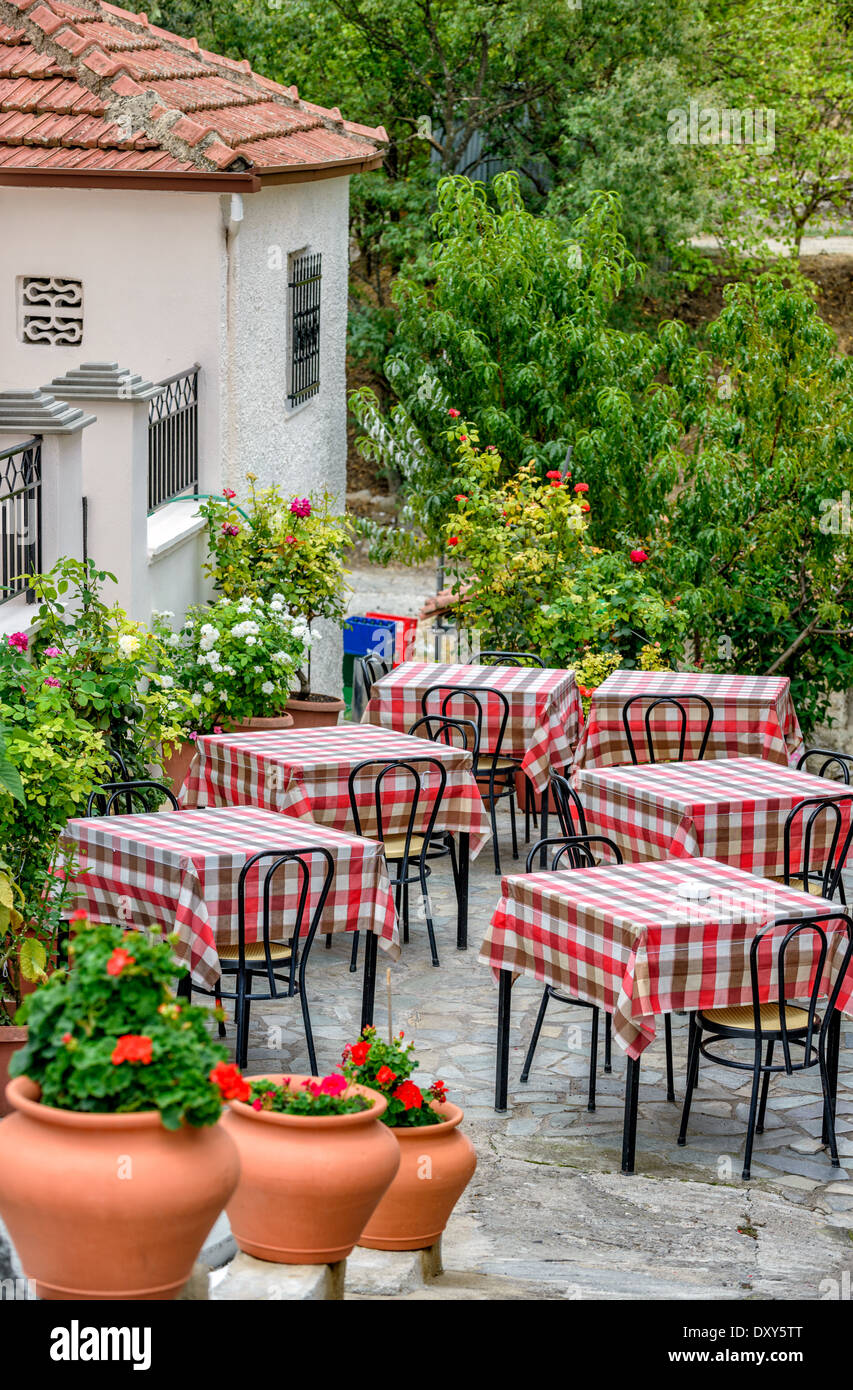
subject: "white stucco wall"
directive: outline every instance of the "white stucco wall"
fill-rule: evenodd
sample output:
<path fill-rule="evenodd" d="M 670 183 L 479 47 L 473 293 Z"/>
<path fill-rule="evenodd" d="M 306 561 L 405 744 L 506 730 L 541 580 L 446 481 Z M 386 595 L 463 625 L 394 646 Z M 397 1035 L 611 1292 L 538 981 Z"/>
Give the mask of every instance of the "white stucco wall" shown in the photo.
<path fill-rule="evenodd" d="M 256 473 L 261 486 L 278 482 L 286 494 L 304 495 L 328 489 L 343 507 L 346 481 L 346 383 L 345 370 L 348 276 L 348 179 L 339 178 L 268 188 L 243 199 L 243 219 L 229 238 L 221 380 L 223 384 L 224 481 L 242 492 L 246 472 Z M 288 409 L 288 256 L 303 250 L 322 254 L 320 392 L 295 411 Z M 341 634 L 321 624 L 322 639 L 312 652 L 312 688 L 323 693 L 338 693 L 341 685 Z"/>

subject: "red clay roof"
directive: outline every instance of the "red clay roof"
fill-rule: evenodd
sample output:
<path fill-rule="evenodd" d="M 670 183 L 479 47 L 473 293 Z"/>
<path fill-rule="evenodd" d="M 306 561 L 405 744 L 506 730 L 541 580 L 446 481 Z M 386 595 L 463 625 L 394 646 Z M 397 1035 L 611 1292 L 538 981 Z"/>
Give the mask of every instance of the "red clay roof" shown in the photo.
<path fill-rule="evenodd" d="M 330 111 L 300 99 L 296 87 L 286 88 L 252 72 L 248 64 L 200 50 L 197 40 L 180 37 L 149 24 L 146 14 L 133 14 L 100 0 L 0 0 L 0 181 L 17 171 L 164 176 L 210 174 L 307 175 L 374 167 L 381 160 L 387 133 L 345 121 L 336 107 Z"/>

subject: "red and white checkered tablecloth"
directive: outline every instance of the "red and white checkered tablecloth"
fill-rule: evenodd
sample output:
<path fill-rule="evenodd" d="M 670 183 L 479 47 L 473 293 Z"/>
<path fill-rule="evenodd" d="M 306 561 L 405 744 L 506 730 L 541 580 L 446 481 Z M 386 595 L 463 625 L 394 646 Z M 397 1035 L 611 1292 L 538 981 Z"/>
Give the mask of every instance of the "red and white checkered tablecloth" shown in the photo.
<path fill-rule="evenodd" d="M 842 783 L 751 757 L 582 769 L 576 775 L 576 788 L 584 806 L 590 834 L 604 834 L 616 841 L 626 860 L 702 855 L 769 877 L 784 873 L 784 825 L 789 812 L 805 799 L 816 797 L 838 799 L 851 790 Z M 824 867 L 832 837 L 834 815 L 820 815 L 812 834 L 811 867 Z M 809 811 L 795 821 L 791 834 L 791 868 L 801 867 L 804 823 Z M 850 803 L 841 806 L 842 822 L 841 845 L 850 823 Z"/>
<path fill-rule="evenodd" d="M 526 775 L 540 794 L 547 789 L 550 771 L 561 772 L 570 761 L 579 735 L 582 713 L 574 671 L 553 669 L 430 663 L 406 661 L 373 685 L 371 697 L 363 717 L 363 722 L 405 731 L 422 716 L 421 699 L 423 692 L 434 685 L 451 686 L 464 690 L 490 687 L 501 691 L 507 697 L 509 712 L 501 753 L 519 759 Z M 486 697 L 481 752 L 494 752 L 502 714 L 500 702 Z M 448 710 L 449 717 L 474 717 L 474 706 L 454 697 Z M 429 713 L 440 713 L 444 692 L 431 697 Z"/>
<path fill-rule="evenodd" d="M 780 764 L 795 765 L 804 748 L 803 735 L 792 703 L 788 678 L 662 671 L 617 670 L 597 687 L 575 753 L 574 768 L 628 763 L 632 761 L 622 721 L 622 709 L 627 700 L 640 692 L 653 698 L 671 696 L 677 699 L 694 694 L 704 695 L 714 708 L 714 718 L 705 758 L 757 756 Z M 680 713 L 669 705 L 653 711 L 651 723 L 657 762 L 679 756 Z M 707 713 L 698 701 L 684 700 L 688 720 L 684 759 L 697 758 Z M 649 702 L 639 701 L 630 710 L 630 725 L 638 758 L 644 762 L 648 757 L 644 718 Z"/>
<path fill-rule="evenodd" d="M 620 1047 L 636 1060 L 655 1037 L 655 1015 L 752 1003 L 749 956 L 751 938 L 771 920 L 845 909 L 787 886 L 772 883 L 705 857 L 508 876 L 502 880 L 502 896 L 485 937 L 479 959 L 497 974 L 502 970 L 528 975 L 573 997 L 595 1003 L 613 1016 L 613 1033 Z M 786 959 L 785 999 L 809 996 L 817 958 L 812 934 L 792 941 Z M 759 951 L 759 978 L 762 1002 L 779 1000 L 777 949 L 786 931 L 771 932 Z M 842 923 L 827 923 L 830 940 L 821 993 L 830 994 L 847 945 Z M 853 1012 L 849 971 L 837 1004 L 846 1013 Z"/>
<path fill-rule="evenodd" d="M 245 860 L 263 849 L 294 849 L 322 845 L 334 858 L 334 877 L 317 932 L 373 931 L 394 960 L 400 952 L 396 913 L 381 844 L 318 825 L 301 823 L 272 812 L 249 807 L 224 808 L 69 820 L 62 838 L 86 873 L 77 883 L 76 907 L 85 908 L 93 920 L 116 922 L 138 930 L 155 927 L 179 932 L 178 954 L 198 984 L 210 989 L 221 975 L 216 944 L 237 944 L 237 883 Z M 298 872 L 295 867 L 279 870 L 273 882 L 272 913 L 286 924 L 292 922 L 296 904 Z M 267 870 L 271 861 L 263 862 L 248 876 L 246 888 L 246 941 L 261 937 L 260 869 Z M 306 932 L 323 880 L 325 861 L 317 857 L 312 867 L 304 924 Z"/>
<path fill-rule="evenodd" d="M 367 725 L 342 724 L 331 728 L 200 736 L 196 754 L 180 795 L 181 804 L 189 806 L 254 805 L 355 833 L 348 790 L 350 769 L 369 758 L 377 760 L 356 777 L 355 788 L 362 835 L 376 835 L 375 781 L 383 762 L 399 759 L 411 760 L 421 779 L 415 833 L 426 827 L 440 782 L 437 770 L 419 761 L 426 757 L 438 760 L 445 768 L 447 780 L 434 829 L 471 835 L 471 855 L 476 855 L 490 835 L 489 819 L 472 769 L 472 754 L 462 749 Z M 406 834 L 415 785 L 410 774 L 403 770 L 387 774 L 382 784 L 383 829 L 386 836 Z"/>

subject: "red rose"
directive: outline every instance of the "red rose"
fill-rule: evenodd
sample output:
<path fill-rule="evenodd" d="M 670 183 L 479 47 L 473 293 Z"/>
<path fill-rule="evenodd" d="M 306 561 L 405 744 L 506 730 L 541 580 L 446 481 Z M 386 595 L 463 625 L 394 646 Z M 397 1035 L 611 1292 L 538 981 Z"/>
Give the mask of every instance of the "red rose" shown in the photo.
<path fill-rule="evenodd" d="M 575 493 L 583 493 L 588 492 L 589 488 L 588 484 L 584 483 L 577 483 L 574 487 Z"/>
<path fill-rule="evenodd" d="M 387 1065 L 383 1065 L 378 1071 L 375 1079 L 377 1084 L 381 1086 L 392 1084 L 396 1079 L 396 1075 Z"/>
<path fill-rule="evenodd" d="M 453 418 L 458 418 L 460 414 L 459 410 L 451 407 L 448 411 L 449 416 Z"/>
<path fill-rule="evenodd" d="M 144 1035 L 127 1034 L 120 1036 L 111 1055 L 112 1065 L 119 1065 L 126 1061 L 131 1063 L 150 1064 L 152 1057 L 152 1039 Z"/>
<path fill-rule="evenodd" d="M 106 969 L 108 975 L 116 977 L 120 975 L 125 967 L 131 964 L 135 963 L 135 958 L 123 948 L 117 947 L 113 951 L 107 964 Z"/>
<path fill-rule="evenodd" d="M 366 1041 L 362 1041 L 353 1045 L 350 1050 L 350 1058 L 355 1066 L 362 1066 L 366 1061 L 371 1048 L 371 1043 Z"/>
<path fill-rule="evenodd" d="M 632 563 L 639 565 L 647 561 L 648 557 L 647 553 L 642 549 L 635 549 L 630 552 L 630 559 Z"/>
<path fill-rule="evenodd" d="M 423 1104 L 423 1097 L 421 1092 L 417 1086 L 410 1080 L 405 1080 L 397 1089 L 393 1094 L 393 1098 L 401 1101 L 405 1109 L 418 1108 Z"/>

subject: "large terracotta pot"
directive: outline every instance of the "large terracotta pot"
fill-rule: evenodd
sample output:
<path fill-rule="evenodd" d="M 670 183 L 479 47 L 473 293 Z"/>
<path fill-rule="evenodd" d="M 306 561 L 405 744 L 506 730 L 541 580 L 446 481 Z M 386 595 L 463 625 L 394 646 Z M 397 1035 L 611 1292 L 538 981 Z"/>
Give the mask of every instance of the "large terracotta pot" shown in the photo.
<path fill-rule="evenodd" d="M 0 1212 L 28 1276 L 35 1279 L 38 1297 L 49 1300 L 169 1300 L 184 1286 L 207 1234 L 236 1186 L 240 1166 L 235 1146 L 221 1125 L 167 1131 L 157 1110 L 125 1114 L 91 1114 L 40 1105 L 38 1087 L 25 1076 L 10 1081 L 6 1096 L 16 1111 L 0 1125 Z"/>
<path fill-rule="evenodd" d="M 372 1213 L 394 1176 L 400 1161 L 399 1148 L 391 1132 L 379 1119 L 388 1106 L 384 1098 L 371 1089 L 355 1086 L 351 1089 L 373 1100 L 370 1111 L 337 1116 L 314 1117 L 255 1111 L 250 1105 L 233 1100 L 222 1123 L 240 1151 L 241 1178 L 226 1211 L 236 1243 L 247 1254 L 266 1261 L 287 1264 L 333 1263 L 348 1256 Z M 297 1087 L 308 1077 L 294 1075 L 289 1079 Z M 280 1085 L 284 1076 L 263 1074 Z"/>
<path fill-rule="evenodd" d="M 192 740 L 185 740 L 178 746 L 170 757 L 164 760 L 163 767 L 165 779 L 177 796 L 191 765 L 196 749 L 196 742 Z M 273 730 L 291 728 L 295 722 L 289 713 L 285 712 L 274 717 L 256 717 L 245 720 L 223 722 L 222 728 L 228 731 Z"/>
<path fill-rule="evenodd" d="M 286 706 L 288 713 L 292 715 L 295 728 L 325 727 L 338 725 L 340 715 L 346 708 L 345 702 L 335 697 L 323 696 L 315 696 L 310 698 L 291 697 Z"/>
<path fill-rule="evenodd" d="M 433 1108 L 444 1117 L 442 1123 L 432 1126 L 390 1129 L 399 1144 L 401 1160 L 397 1174 L 360 1236 L 358 1245 L 374 1249 L 411 1250 L 425 1248 L 435 1243 L 443 1231 L 456 1204 L 476 1169 L 476 1154 L 470 1139 L 458 1129 L 464 1111 L 450 1103 L 434 1104 Z"/>
<path fill-rule="evenodd" d="M 0 1116 L 4 1116 L 10 1113 L 12 1108 L 6 1097 L 6 1086 L 9 1080 L 9 1065 L 15 1052 L 25 1045 L 28 1035 L 28 1028 L 24 1026 L 12 1025 L 8 1026 L 0 1023 Z M 14 1015 L 15 1007 L 12 1002 L 11 1011 Z"/>

